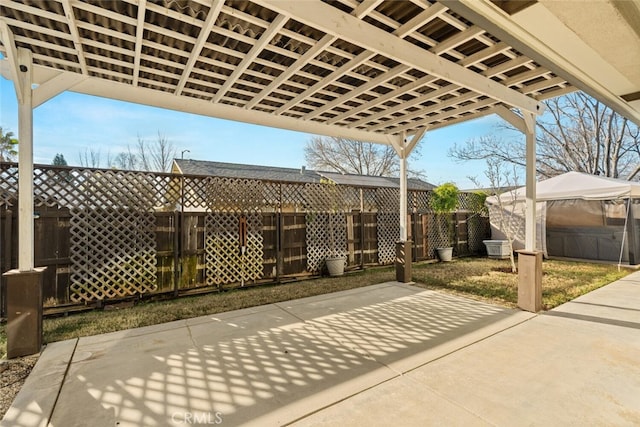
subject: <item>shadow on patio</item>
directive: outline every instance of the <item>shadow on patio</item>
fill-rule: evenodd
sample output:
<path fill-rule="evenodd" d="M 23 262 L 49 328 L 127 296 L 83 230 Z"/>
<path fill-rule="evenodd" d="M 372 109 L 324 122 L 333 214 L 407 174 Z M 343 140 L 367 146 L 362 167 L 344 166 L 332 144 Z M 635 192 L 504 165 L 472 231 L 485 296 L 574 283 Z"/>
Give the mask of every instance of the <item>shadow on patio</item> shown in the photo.
<path fill-rule="evenodd" d="M 224 424 L 283 425 L 302 417 L 493 334 L 528 318 L 524 313 L 395 283 L 388 283 L 370 287 L 149 327 L 79 339 L 50 422 L 54 426 L 92 425 L 99 426 Z M 24 425 L 15 417 L 12 425 Z"/>

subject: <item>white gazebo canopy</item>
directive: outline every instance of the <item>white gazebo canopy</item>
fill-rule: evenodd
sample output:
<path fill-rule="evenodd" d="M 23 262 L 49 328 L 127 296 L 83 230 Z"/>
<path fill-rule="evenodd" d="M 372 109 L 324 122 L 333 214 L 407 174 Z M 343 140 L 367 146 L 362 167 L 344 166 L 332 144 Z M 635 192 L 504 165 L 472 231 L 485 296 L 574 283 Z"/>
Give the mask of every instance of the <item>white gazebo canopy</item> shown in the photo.
<path fill-rule="evenodd" d="M 640 124 L 640 2 L 601 0 L 587 3 L 541 0 L 439 0 L 384 1 L 378 0 L 3 0 L 0 7 L 1 74 L 14 82 L 19 105 L 20 173 L 20 271 L 33 269 L 32 239 L 32 221 L 28 221 L 32 207 L 32 109 L 66 90 L 215 117 L 319 134 L 339 136 L 392 145 L 401 159 L 401 193 L 406 191 L 406 159 L 420 138 L 428 130 L 496 113 L 527 135 L 527 200 L 531 212 L 535 206 L 535 117 L 542 111 L 542 101 L 580 88 Z M 528 220 L 528 248 L 534 250 L 535 211 Z M 406 215 L 401 215 L 401 240 L 406 240 Z M 406 212 L 406 197 L 401 197 L 400 212 Z"/>

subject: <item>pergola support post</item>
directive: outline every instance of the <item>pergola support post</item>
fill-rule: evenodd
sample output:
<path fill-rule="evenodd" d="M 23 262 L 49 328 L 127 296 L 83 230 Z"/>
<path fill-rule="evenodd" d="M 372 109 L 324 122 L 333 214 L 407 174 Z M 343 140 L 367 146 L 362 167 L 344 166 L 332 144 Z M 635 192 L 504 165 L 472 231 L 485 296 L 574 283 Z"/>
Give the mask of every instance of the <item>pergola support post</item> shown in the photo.
<path fill-rule="evenodd" d="M 19 139 L 18 164 L 18 233 L 19 242 L 18 265 L 19 272 L 27 272 L 34 269 L 34 233 L 33 210 L 33 125 L 32 86 L 32 56 L 31 51 L 24 49 L 18 49 L 19 76 L 17 80 L 21 88 L 22 98 L 18 100 L 18 116 L 19 126 L 18 135 Z"/>
<path fill-rule="evenodd" d="M 411 260 L 412 246 L 413 242 L 408 239 L 407 197 L 408 193 L 407 180 L 408 158 L 415 147 L 425 134 L 427 129 L 423 128 L 410 139 L 407 138 L 406 132 L 402 132 L 401 134 L 389 137 L 390 142 L 399 157 L 400 169 L 400 195 L 399 193 L 400 240 L 396 244 L 396 258 L 395 262 L 396 272 L 396 281 L 403 283 L 407 283 L 412 281 Z"/>
<path fill-rule="evenodd" d="M 526 311 L 537 312 L 542 309 L 542 252 L 536 249 L 536 133 L 536 115 L 525 112 L 523 116 L 526 139 L 526 207 L 525 214 L 525 249 L 518 252 L 518 307 Z"/>
<path fill-rule="evenodd" d="M 3 275 L 6 281 L 8 318 L 7 323 L 7 357 L 11 358 L 38 353 L 42 345 L 42 281 L 45 268 L 34 269 L 33 162 L 33 99 L 32 82 L 33 64 L 31 51 L 21 48 L 12 52 L 16 57 L 17 66 L 14 70 L 18 103 L 19 126 L 18 133 L 19 140 L 18 171 L 18 269 L 7 272 Z"/>

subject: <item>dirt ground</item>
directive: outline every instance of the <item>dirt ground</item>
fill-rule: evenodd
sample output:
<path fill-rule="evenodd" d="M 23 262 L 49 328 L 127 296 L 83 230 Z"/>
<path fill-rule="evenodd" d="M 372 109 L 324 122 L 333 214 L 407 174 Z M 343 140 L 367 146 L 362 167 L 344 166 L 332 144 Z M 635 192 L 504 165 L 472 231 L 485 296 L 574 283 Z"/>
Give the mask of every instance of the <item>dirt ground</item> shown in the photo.
<path fill-rule="evenodd" d="M 2 419 L 13 401 L 15 397 L 20 390 L 30 372 L 38 359 L 39 355 L 33 355 L 20 358 L 0 361 L 0 419 Z"/>

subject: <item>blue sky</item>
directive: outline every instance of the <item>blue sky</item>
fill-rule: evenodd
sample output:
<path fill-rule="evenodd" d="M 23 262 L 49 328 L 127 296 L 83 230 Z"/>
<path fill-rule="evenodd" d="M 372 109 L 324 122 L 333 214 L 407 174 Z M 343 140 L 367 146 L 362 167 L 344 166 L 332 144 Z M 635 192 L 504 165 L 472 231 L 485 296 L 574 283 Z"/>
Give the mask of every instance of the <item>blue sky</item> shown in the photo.
<path fill-rule="evenodd" d="M 154 141 L 159 131 L 174 143 L 179 153 L 183 150 L 190 150 L 184 157 L 193 159 L 297 168 L 305 164 L 303 150 L 305 142 L 313 135 L 218 119 L 101 98 L 69 92 L 65 92 L 50 100 L 34 110 L 34 159 L 35 163 L 50 164 L 57 153 L 62 153 L 70 165 L 79 165 L 79 155 L 87 149 L 99 150 L 103 161 L 109 155 L 115 157 L 118 153 L 126 150 L 127 145 L 134 146 L 139 136 L 149 141 Z M 496 132 L 495 125 L 501 120 L 493 115 L 472 121 L 428 132 L 422 143 L 421 157 L 411 163 L 410 168 L 424 171 L 429 182 L 439 184 L 450 181 L 462 188 L 474 187 L 466 176 L 477 176 L 483 182 L 484 162 L 472 162 L 458 163 L 448 157 L 446 152 L 456 143 L 461 144 L 470 139 Z M 0 125 L 6 131 L 18 132 L 17 102 L 12 82 L 0 77 Z"/>

